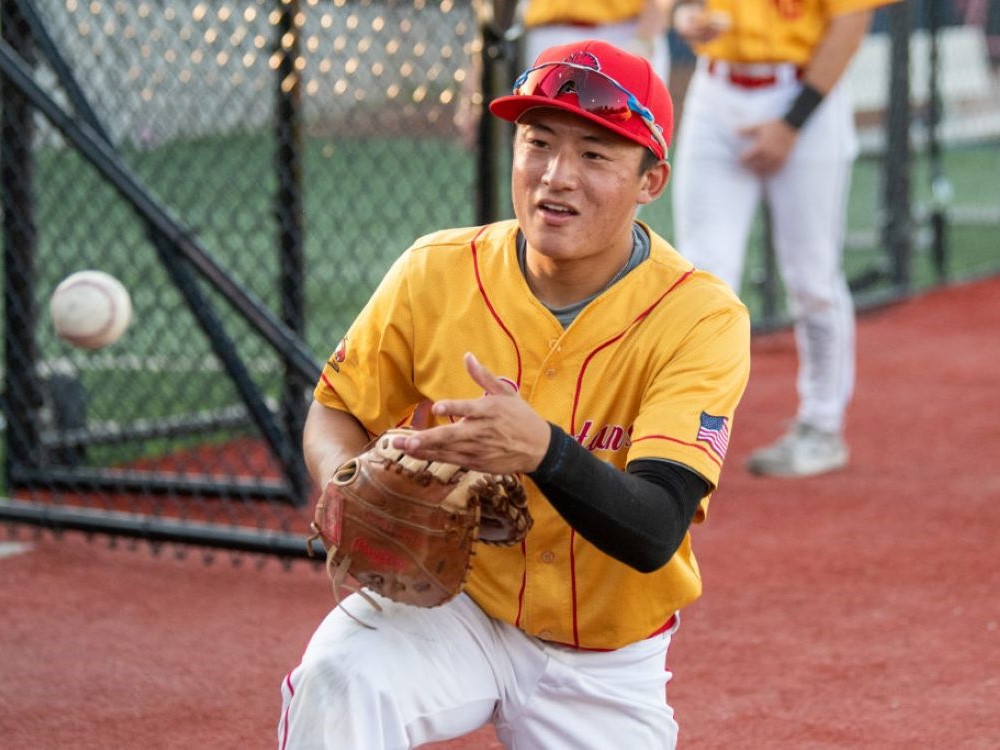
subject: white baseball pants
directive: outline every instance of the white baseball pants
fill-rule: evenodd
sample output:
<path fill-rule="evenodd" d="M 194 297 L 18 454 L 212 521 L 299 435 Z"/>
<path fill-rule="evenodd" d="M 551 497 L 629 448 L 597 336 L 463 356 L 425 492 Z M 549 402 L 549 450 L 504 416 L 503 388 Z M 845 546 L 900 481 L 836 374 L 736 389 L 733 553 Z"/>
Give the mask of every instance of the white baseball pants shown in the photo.
<path fill-rule="evenodd" d="M 778 268 L 794 321 L 799 360 L 797 386 L 799 401 L 797 420 L 827 431 L 840 432 L 853 389 L 855 372 L 853 303 L 843 269 L 843 249 L 846 219 L 846 205 L 857 142 L 849 93 L 843 84 L 834 88 L 803 127 L 789 160 L 779 172 L 764 178 L 742 167 L 738 158 L 747 141 L 738 131 L 742 127 L 782 116 L 799 90 L 794 68 L 782 65 L 777 84 L 760 88 L 745 88 L 729 82 L 725 67 L 710 73 L 705 60 L 699 60 L 687 93 L 678 135 L 672 191 L 676 248 L 699 267 L 717 275 L 739 293 L 750 229 L 761 200 L 766 199 L 771 214 L 772 236 Z"/>
<path fill-rule="evenodd" d="M 366 629 L 339 609 L 333 609 L 314 634 L 299 665 L 282 682 L 283 709 L 278 727 L 278 750 L 318 750 L 322 748 L 369 750 L 412 748 L 425 743 L 459 737 L 493 721 L 501 743 L 516 750 L 604 750 L 616 748 L 674 749 L 678 730 L 664 693 L 671 675 L 666 668 L 666 656 L 673 630 L 615 651 L 583 651 L 547 643 L 486 616 L 465 593 L 440 607 L 427 609 L 398 604 L 378 597 L 384 611 L 378 613 L 355 594 L 344 600 L 345 608 L 377 629 Z"/>

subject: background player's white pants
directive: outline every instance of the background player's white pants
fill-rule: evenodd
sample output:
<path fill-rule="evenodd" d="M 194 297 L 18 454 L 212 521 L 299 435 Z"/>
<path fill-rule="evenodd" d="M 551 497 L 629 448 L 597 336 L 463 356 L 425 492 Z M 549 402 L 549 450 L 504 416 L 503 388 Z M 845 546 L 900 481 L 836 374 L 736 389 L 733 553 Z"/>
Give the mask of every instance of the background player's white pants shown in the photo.
<path fill-rule="evenodd" d="M 797 419 L 825 431 L 841 431 L 854 383 L 854 309 L 842 265 L 846 205 L 857 142 L 849 93 L 842 85 L 833 89 L 803 128 L 789 160 L 779 172 L 764 179 L 740 166 L 739 155 L 747 140 L 737 132 L 740 127 L 783 116 L 800 87 L 790 66 L 778 85 L 751 90 L 730 84 L 725 77 L 709 73 L 703 60 L 698 63 L 685 100 L 672 180 L 676 248 L 699 267 L 718 275 L 739 293 L 749 232 L 762 198 L 769 204 L 777 265 L 788 296 L 789 311 L 794 319 L 799 358 L 798 388 L 799 400 Z"/>
<path fill-rule="evenodd" d="M 371 750 L 409 748 L 466 734 L 493 720 L 504 746 L 521 750 L 607 750 L 613 748 L 674 749 L 678 728 L 665 698 L 665 687 L 671 676 L 664 665 L 672 633 L 666 633 L 612 652 L 581 651 L 545 643 L 487 617 L 464 593 L 447 604 L 427 610 L 379 599 L 385 610 L 379 614 L 355 594 L 344 601 L 350 611 L 378 629 L 365 629 L 337 608 L 330 613 L 313 636 L 299 666 L 282 683 L 283 710 L 278 728 L 278 748 L 292 750 L 335 748 L 343 750 Z"/>
<path fill-rule="evenodd" d="M 636 36 L 637 24 L 634 20 L 626 22 L 593 26 L 567 25 L 549 25 L 525 29 L 523 53 L 523 67 L 528 68 L 542 51 L 552 46 L 562 45 L 590 38 L 599 39 L 627 49 Z M 653 55 L 650 61 L 654 69 L 665 81 L 669 83 L 669 58 L 667 38 L 665 33 L 654 39 Z"/>

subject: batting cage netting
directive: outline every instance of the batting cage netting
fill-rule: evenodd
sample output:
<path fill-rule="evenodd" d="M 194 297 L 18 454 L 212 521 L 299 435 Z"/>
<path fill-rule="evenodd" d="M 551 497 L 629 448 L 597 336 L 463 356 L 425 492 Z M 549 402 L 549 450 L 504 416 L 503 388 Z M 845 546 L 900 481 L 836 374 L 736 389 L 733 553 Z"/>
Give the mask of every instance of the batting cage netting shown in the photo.
<path fill-rule="evenodd" d="M 433 0 L 0 0 L 0 171 L 4 253 L 3 481 L 0 515 L 10 527 L 76 529 L 178 545 L 190 544 L 291 557 L 305 554 L 306 517 L 315 493 L 301 460 L 300 439 L 304 414 L 319 368 L 394 258 L 422 233 L 506 217 L 508 127 L 482 115 L 484 101 L 508 88 L 521 65 L 515 3 Z M 847 263 L 859 302 L 892 300 L 949 280 L 1000 272 L 997 231 L 1000 226 L 1000 20 L 993 4 L 924 2 L 883 10 L 850 71 L 864 151 L 855 168 Z M 76 349 L 54 335 L 47 301 L 60 280 L 80 269 L 101 269 L 120 279 L 131 293 L 134 317 L 123 338 L 103 350 Z M 784 318 L 762 217 L 744 291 L 758 327 L 780 325 Z M 670 238 L 670 200 L 644 208 L 642 218 Z M 676 44 L 671 84 L 679 103 L 691 65 Z"/>

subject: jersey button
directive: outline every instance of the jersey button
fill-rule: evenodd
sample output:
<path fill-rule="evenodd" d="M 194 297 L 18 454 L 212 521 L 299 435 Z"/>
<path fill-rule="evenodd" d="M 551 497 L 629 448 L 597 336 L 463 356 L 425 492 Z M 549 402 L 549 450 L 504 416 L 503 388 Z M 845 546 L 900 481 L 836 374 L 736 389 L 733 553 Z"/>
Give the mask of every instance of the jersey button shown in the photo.
<path fill-rule="evenodd" d="M 547 563 L 553 563 L 555 560 L 555 554 L 551 551 L 546 551 L 541 553 L 540 558 L 542 562 Z"/>
<path fill-rule="evenodd" d="M 547 377 L 551 379 L 556 377 L 557 371 L 555 368 L 548 368 L 545 373 Z"/>
<path fill-rule="evenodd" d="M 550 640 L 552 636 L 551 630 L 544 629 L 538 632 L 537 637 L 543 640 Z"/>

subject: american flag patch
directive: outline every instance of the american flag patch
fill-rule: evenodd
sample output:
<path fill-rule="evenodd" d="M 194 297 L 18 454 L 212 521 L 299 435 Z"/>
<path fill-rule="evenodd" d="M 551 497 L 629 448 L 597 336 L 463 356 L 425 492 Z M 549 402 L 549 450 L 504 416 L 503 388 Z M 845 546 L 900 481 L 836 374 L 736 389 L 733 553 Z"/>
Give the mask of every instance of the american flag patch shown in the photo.
<path fill-rule="evenodd" d="M 700 423 L 697 435 L 697 440 L 706 442 L 712 450 L 720 459 L 724 459 L 728 447 L 729 437 L 728 421 L 726 417 L 711 415 L 703 411 L 700 416 Z"/>

